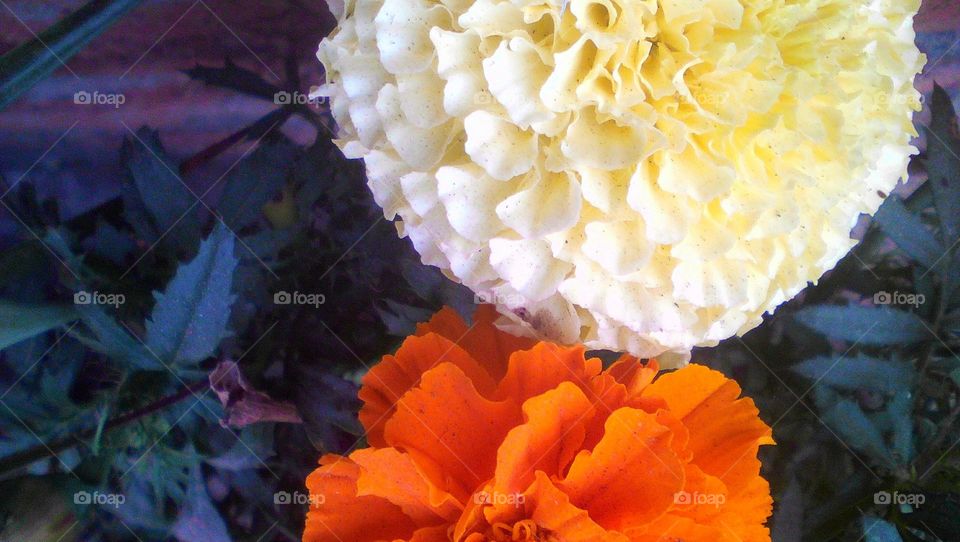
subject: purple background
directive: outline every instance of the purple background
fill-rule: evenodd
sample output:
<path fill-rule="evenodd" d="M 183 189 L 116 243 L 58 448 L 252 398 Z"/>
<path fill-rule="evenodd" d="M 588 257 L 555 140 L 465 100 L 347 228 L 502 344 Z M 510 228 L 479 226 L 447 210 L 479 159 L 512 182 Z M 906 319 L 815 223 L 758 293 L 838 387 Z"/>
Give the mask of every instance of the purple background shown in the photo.
<path fill-rule="evenodd" d="M 78 55 L 0 115 L 0 171 L 9 183 L 32 182 L 41 195 L 59 195 L 62 216 L 66 219 L 115 196 L 120 181 L 119 150 L 121 139 L 144 124 L 159 129 L 165 145 L 174 159 L 183 160 L 251 123 L 274 107 L 271 103 L 193 81 L 181 71 L 197 64 L 221 65 L 225 57 L 262 75 L 269 82 L 279 84 L 284 72 L 284 58 L 291 54 L 297 58 L 304 92 L 323 78 L 314 54 L 318 42 L 334 23 L 323 1 L 319 0 L 147 0 Z M 960 5 L 955 0 L 926 0 L 917 21 L 920 45 L 930 59 L 918 86 L 926 94 L 935 78 L 956 96 L 960 83 Z M 82 0 L 6 0 L 0 8 L 0 52 L 6 52 L 83 4 Z M 187 181 L 201 191 L 231 165 L 243 146 L 188 176 Z M 122 93 L 127 101 L 120 107 L 73 104 L 75 91 Z M 282 127 L 286 134 L 303 143 L 315 136 L 309 125 L 295 118 Z M 1 221 L 0 236 L 15 232 L 9 221 Z"/>

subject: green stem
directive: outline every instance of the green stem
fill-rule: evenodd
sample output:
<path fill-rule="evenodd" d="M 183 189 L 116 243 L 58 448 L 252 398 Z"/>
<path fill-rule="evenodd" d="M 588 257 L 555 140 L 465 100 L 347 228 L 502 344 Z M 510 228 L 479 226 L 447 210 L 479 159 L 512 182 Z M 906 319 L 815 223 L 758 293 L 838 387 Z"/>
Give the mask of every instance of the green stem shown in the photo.
<path fill-rule="evenodd" d="M 52 457 L 66 450 L 74 447 L 96 436 L 98 431 L 102 434 L 134 422 L 140 419 L 158 412 L 170 406 L 207 388 L 210 384 L 206 379 L 189 385 L 178 393 L 160 399 L 144 407 L 119 416 L 103 424 L 102 428 L 95 428 L 82 431 L 74 435 L 67 436 L 47 444 L 42 444 L 8 456 L 0 460 L 0 478 L 4 478 L 9 474 L 26 467 L 38 461 Z"/>
<path fill-rule="evenodd" d="M 77 53 L 124 15 L 139 4 L 142 0 L 93 0 L 44 31 L 34 39 L 0 57 L 0 100 L 0 112 L 36 84 L 62 66 Z"/>

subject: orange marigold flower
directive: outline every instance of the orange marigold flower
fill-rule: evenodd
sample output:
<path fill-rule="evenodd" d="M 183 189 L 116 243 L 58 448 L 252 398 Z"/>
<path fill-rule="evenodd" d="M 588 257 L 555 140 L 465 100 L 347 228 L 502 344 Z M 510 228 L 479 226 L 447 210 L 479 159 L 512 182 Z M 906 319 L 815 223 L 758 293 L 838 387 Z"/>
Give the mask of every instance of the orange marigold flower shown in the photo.
<path fill-rule="evenodd" d="M 627 542 L 750 542 L 771 540 L 765 522 L 773 508 L 768 485 L 759 473 L 758 446 L 774 442 L 751 399 L 741 398 L 739 386 L 718 372 L 696 364 L 658 377 L 658 363 L 625 356 L 604 371 L 599 358 L 586 359 L 584 346 L 566 347 L 514 337 L 494 328 L 495 309 L 481 306 L 470 327 L 450 309 L 442 310 L 364 377 L 360 398 L 365 402 L 360 414 L 371 447 L 344 456 L 326 455 L 306 482 L 312 497 L 303 540 L 307 542 L 482 542 L 486 541 Z"/>

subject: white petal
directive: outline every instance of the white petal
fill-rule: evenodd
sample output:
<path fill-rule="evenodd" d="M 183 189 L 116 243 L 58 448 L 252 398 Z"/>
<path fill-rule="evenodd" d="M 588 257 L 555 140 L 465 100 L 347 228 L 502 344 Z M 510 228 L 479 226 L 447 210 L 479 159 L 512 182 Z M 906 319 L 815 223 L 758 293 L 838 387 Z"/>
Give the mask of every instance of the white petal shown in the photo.
<path fill-rule="evenodd" d="M 582 204 L 579 185 L 568 173 L 540 172 L 541 177 L 534 180 L 532 186 L 511 196 L 496 207 L 496 213 L 504 223 L 526 238 L 540 237 L 572 227 L 577 222 Z"/>
<path fill-rule="evenodd" d="M 438 191 L 440 200 L 445 206 L 450 223 L 459 234 L 468 239 L 476 241 L 486 241 L 504 229 L 504 224 L 495 218 L 494 209 L 514 190 L 510 184 L 498 181 L 488 176 L 479 168 L 473 165 L 445 166 L 437 170 Z"/>
<path fill-rule="evenodd" d="M 467 154 L 491 176 L 499 180 L 507 180 L 529 171 L 537 157 L 537 139 L 535 133 L 523 130 L 506 120 L 493 115 L 485 111 L 474 111 L 463 120 L 467 136 L 465 148 Z"/>

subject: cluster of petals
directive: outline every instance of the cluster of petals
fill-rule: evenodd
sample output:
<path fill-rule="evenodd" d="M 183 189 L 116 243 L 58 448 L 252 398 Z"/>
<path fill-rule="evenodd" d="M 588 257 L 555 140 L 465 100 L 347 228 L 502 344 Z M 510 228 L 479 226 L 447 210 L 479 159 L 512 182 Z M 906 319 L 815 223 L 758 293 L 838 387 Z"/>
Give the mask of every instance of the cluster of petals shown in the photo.
<path fill-rule="evenodd" d="M 370 187 L 378 203 L 428 263 L 496 304 L 517 334 L 659 358 L 666 367 L 684 363 L 691 346 L 711 344 L 754 327 L 771 310 L 832 268 L 853 244 L 849 232 L 861 213 L 873 213 L 906 170 L 914 129 L 910 119 L 920 100 L 912 82 L 925 60 L 915 45 L 912 21 L 920 0 L 348 0 L 336 31 L 319 46 L 329 83 L 323 88 L 340 129 L 338 142 L 347 156 L 365 160 Z"/>
<path fill-rule="evenodd" d="M 364 403 L 360 415 L 370 447 L 352 452 L 349 456 L 325 455 L 307 481 L 311 499 L 303 542 L 368 542 L 381 541 L 448 542 L 552 541 L 557 542 L 651 542 L 669 540 L 692 542 L 755 542 L 771 540 L 765 524 L 772 507 L 768 484 L 760 475 L 759 446 L 773 442 L 751 399 L 741 398 L 739 386 L 719 373 L 697 364 L 659 375 L 657 364 L 625 356 L 604 370 L 598 358 L 586 358 L 583 346 L 568 347 L 511 336 L 495 328 L 496 310 L 484 305 L 469 326 L 450 309 L 444 309 L 365 375 L 360 396 Z"/>

